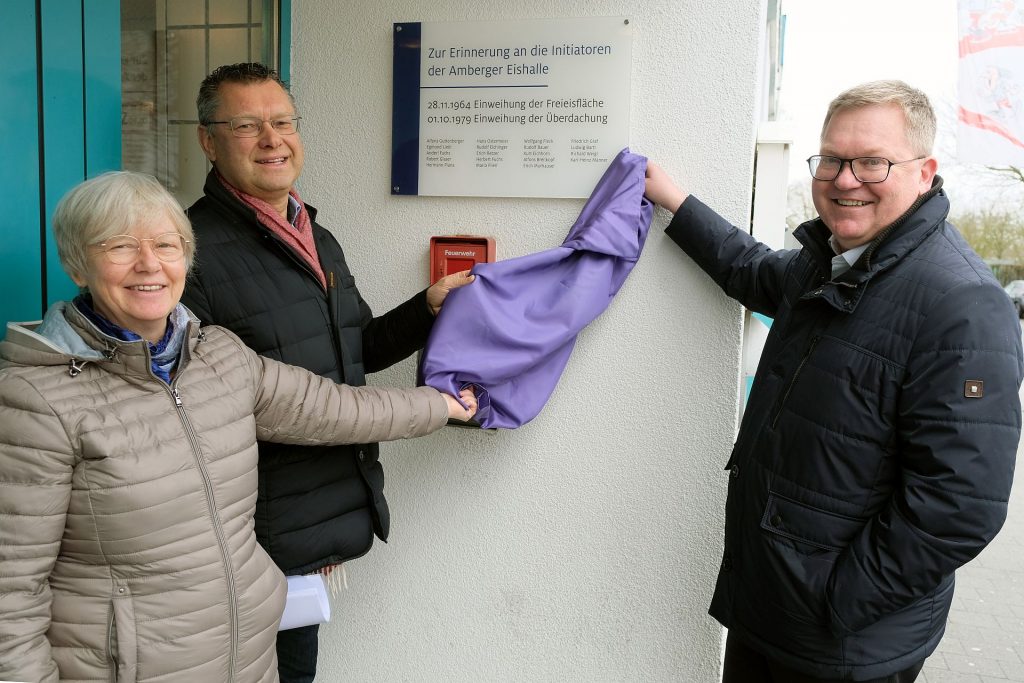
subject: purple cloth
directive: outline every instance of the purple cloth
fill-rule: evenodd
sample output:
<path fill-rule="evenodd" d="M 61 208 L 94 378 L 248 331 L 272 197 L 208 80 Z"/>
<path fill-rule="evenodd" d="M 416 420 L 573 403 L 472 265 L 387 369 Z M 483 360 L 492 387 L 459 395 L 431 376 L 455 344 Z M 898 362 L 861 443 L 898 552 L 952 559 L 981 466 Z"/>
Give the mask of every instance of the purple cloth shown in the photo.
<path fill-rule="evenodd" d="M 472 284 L 452 291 L 443 305 L 421 357 L 420 382 L 452 395 L 469 384 L 475 385 L 480 407 L 474 420 L 483 428 L 515 428 L 535 418 L 551 395 L 567 363 L 579 331 L 606 309 L 639 258 L 653 215 L 653 205 L 644 197 L 646 158 L 625 150 L 617 155 L 597 185 L 562 245 L 543 252 L 498 262 L 477 264 L 472 271 L 476 278 Z"/>

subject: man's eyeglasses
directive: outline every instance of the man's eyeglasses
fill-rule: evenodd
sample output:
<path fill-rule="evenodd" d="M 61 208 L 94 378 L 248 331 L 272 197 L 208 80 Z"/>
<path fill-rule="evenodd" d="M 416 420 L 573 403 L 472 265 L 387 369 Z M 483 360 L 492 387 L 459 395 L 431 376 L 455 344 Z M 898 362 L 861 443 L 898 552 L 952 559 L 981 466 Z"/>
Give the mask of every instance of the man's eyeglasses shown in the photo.
<path fill-rule="evenodd" d="M 170 232 L 151 238 L 138 238 L 125 234 L 113 236 L 97 245 L 103 252 L 111 263 L 119 265 L 125 265 L 135 262 L 141 252 L 141 243 L 147 241 L 152 243 L 151 249 L 159 260 L 166 263 L 172 263 L 180 260 L 184 257 L 186 246 L 189 242 L 180 233 Z"/>
<path fill-rule="evenodd" d="M 239 116 L 226 121 L 209 121 L 202 125 L 208 126 L 215 124 L 221 124 L 228 125 L 233 135 L 237 137 L 256 137 L 261 134 L 265 121 L 280 135 L 292 135 L 298 131 L 301 117 L 296 115 L 277 117 L 273 119 L 265 120 L 254 117 Z"/>
<path fill-rule="evenodd" d="M 840 174 L 844 163 L 848 163 L 856 180 L 862 183 L 879 183 L 886 180 L 892 166 L 911 162 L 927 158 L 923 156 L 908 160 L 892 162 L 882 157 L 862 157 L 847 159 L 826 155 L 814 155 L 807 159 L 808 167 L 813 178 L 824 181 L 834 181 Z"/>

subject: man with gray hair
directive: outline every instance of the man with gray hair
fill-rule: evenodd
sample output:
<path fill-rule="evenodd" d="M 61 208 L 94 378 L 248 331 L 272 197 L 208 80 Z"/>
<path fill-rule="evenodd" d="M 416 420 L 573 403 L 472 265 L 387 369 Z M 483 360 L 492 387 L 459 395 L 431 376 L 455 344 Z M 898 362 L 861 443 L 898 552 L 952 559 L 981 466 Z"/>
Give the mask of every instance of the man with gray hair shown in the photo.
<path fill-rule="evenodd" d="M 305 368 L 340 383 L 363 385 L 365 374 L 387 368 L 422 347 L 448 291 L 473 280 L 466 272 L 450 275 L 383 315 L 375 318 L 360 293 L 337 238 L 317 223 L 317 210 L 301 200 L 295 187 L 303 166 L 304 152 L 295 102 L 276 72 L 261 64 L 245 63 L 221 66 L 204 79 L 197 99 L 199 143 L 213 167 L 205 183 L 204 195 L 187 210 L 199 244 L 195 268 L 182 300 L 203 322 L 228 328 L 259 354 Z M 286 446 L 260 442 L 255 530 L 260 543 L 286 575 L 342 572 L 341 563 L 367 553 L 375 536 L 387 540 L 389 517 L 377 444 L 330 447 Z M 318 647 L 316 625 L 281 631 L 276 642 L 281 683 L 308 683 L 314 679 Z"/>
<path fill-rule="evenodd" d="M 819 153 L 808 158 L 817 217 L 794 231 L 802 249 L 773 251 L 680 189 L 654 163 L 648 166 L 647 197 L 674 214 L 666 232 L 730 297 L 773 320 L 727 469 L 729 474 L 724 551 L 710 613 L 728 629 L 724 667 L 724 683 L 792 683 L 848 680 L 905 683 L 915 679 L 942 637 L 953 594 L 955 570 L 976 556 L 997 533 L 1005 518 L 1021 424 L 1018 392 L 1024 371 L 1020 330 L 1013 306 L 988 268 L 946 219 L 950 207 L 931 152 L 937 126 L 926 95 L 900 81 L 878 81 L 849 89 L 830 104 L 821 133 Z"/>

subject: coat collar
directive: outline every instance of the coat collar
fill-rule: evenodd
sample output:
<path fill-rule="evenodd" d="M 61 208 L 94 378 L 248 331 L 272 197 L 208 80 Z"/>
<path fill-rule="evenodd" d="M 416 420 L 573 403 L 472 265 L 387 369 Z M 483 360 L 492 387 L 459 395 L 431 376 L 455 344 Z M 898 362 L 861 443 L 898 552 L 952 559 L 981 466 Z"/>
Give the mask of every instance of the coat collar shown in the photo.
<path fill-rule="evenodd" d="M 52 305 L 41 323 L 8 323 L 8 334 L 0 354 L 5 360 L 21 365 L 69 365 L 79 371 L 88 363 L 102 363 L 111 372 L 149 373 L 150 361 L 148 344 L 145 340 L 127 341 L 117 339 L 102 332 L 70 302 L 61 301 Z M 180 304 L 172 314 L 176 317 L 176 324 L 187 324 L 187 351 L 183 354 L 179 368 L 183 368 L 193 353 L 196 345 L 204 339 L 198 319 L 184 306 Z"/>
<path fill-rule="evenodd" d="M 802 298 L 820 297 L 842 312 L 853 312 L 865 289 L 865 284 L 878 274 L 892 267 L 920 245 L 923 241 L 943 224 L 949 212 L 949 201 L 942 188 L 942 178 L 936 175 L 930 190 L 922 195 L 905 213 L 879 233 L 851 269 L 833 280 L 827 278 L 819 287 L 804 294 Z M 819 217 L 802 224 L 793 235 L 803 245 L 804 250 L 822 273 L 830 273 L 830 262 L 834 253 L 828 243 L 830 232 Z"/>
<path fill-rule="evenodd" d="M 254 209 L 240 201 L 228 191 L 218 177 L 217 169 L 210 169 L 204 184 L 204 194 L 221 204 L 228 207 L 234 212 L 249 220 L 256 220 L 256 213 Z M 316 221 L 317 209 L 307 203 L 303 202 L 312 223 Z"/>

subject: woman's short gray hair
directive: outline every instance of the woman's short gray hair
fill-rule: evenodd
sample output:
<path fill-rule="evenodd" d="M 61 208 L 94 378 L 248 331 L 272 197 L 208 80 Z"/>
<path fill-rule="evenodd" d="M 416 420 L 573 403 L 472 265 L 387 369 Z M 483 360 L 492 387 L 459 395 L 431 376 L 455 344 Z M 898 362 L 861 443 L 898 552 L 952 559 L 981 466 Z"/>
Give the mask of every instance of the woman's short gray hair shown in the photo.
<path fill-rule="evenodd" d="M 176 231 L 188 240 L 185 251 L 186 270 L 191 268 L 195 251 L 194 236 L 190 222 L 175 198 L 151 175 L 128 171 L 115 171 L 105 173 L 76 185 L 58 203 L 53 218 L 53 227 L 59 259 L 70 276 L 83 276 L 90 272 L 89 259 L 89 247 L 119 234 L 128 234 L 134 227 L 150 225 L 165 218 L 169 220 Z"/>
<path fill-rule="evenodd" d="M 830 104 L 821 131 L 821 138 L 823 139 L 828 125 L 834 114 L 838 111 L 870 105 L 885 105 L 892 104 L 898 106 L 905 115 L 907 139 L 915 155 L 929 156 L 932 152 L 937 127 L 935 113 L 926 94 L 900 80 L 880 80 L 862 84 L 849 89 L 837 96 Z"/>

